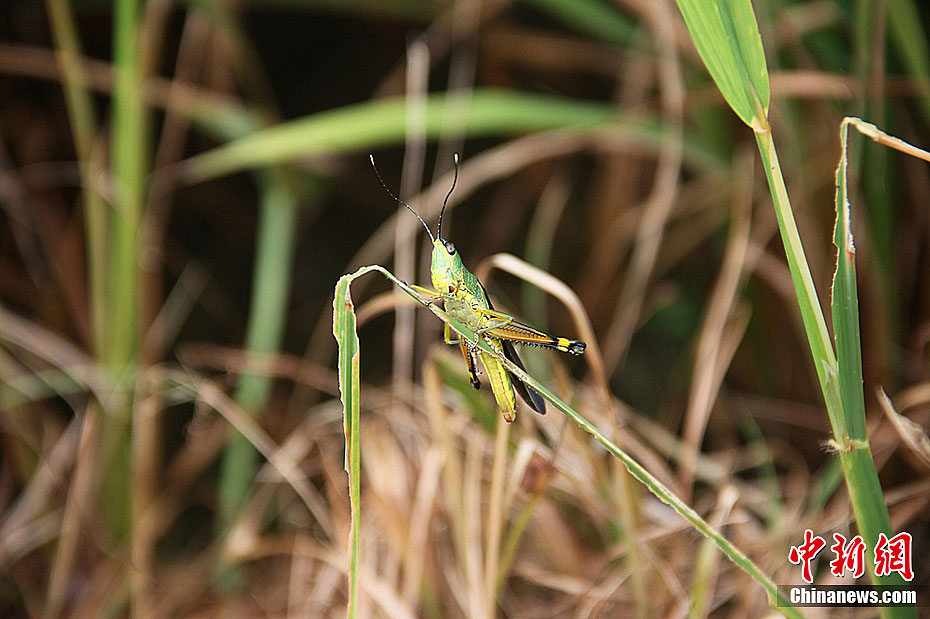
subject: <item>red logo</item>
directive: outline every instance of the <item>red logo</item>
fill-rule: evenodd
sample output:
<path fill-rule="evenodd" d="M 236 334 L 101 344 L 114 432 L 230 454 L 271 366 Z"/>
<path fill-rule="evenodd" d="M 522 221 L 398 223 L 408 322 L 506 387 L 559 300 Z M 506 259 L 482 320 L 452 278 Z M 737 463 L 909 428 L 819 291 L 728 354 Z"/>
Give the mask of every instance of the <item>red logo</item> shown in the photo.
<path fill-rule="evenodd" d="M 791 563 L 797 565 L 802 565 L 802 578 L 808 583 L 813 583 L 813 579 L 811 569 L 811 562 L 827 543 L 821 536 L 814 536 L 812 530 L 806 529 L 804 533 L 804 544 L 791 547 L 788 558 Z"/>
<path fill-rule="evenodd" d="M 901 532 L 889 539 L 885 533 L 880 533 L 874 552 L 874 570 L 876 577 L 887 576 L 897 571 L 907 582 L 913 580 L 912 557 L 911 553 L 912 537 L 908 532 Z M 857 535 L 848 541 L 842 534 L 834 533 L 833 538 L 835 542 L 830 548 L 835 557 L 830 563 L 830 571 L 833 576 L 840 577 L 844 576 L 848 570 L 857 579 L 865 574 L 865 556 L 867 546 L 862 537 Z M 811 529 L 804 529 L 804 543 L 790 548 L 788 558 L 792 564 L 800 565 L 802 578 L 806 583 L 813 584 L 813 577 L 811 563 L 827 544 L 823 537 L 814 535 Z"/>
<path fill-rule="evenodd" d="M 898 572 L 906 581 L 911 581 L 914 576 L 912 569 L 911 550 L 912 536 L 906 532 L 902 532 L 889 539 L 884 533 L 880 534 L 875 550 L 875 576 L 882 576 L 889 575 L 893 572 Z"/>
<path fill-rule="evenodd" d="M 831 548 L 836 558 L 830 564 L 831 574 L 838 577 L 842 577 L 847 569 L 853 573 L 854 578 L 860 578 L 865 573 L 865 557 L 866 545 L 861 536 L 857 535 L 847 543 L 845 537 L 838 533 L 834 533 L 833 537 L 836 543 Z"/>

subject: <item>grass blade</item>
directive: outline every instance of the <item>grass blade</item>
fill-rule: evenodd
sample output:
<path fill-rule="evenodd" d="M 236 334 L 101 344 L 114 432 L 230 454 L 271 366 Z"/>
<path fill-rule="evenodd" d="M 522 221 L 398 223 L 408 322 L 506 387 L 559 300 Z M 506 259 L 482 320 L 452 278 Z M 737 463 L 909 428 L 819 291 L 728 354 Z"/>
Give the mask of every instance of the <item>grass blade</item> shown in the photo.
<path fill-rule="evenodd" d="M 855 118 L 845 118 L 840 127 L 841 157 L 836 173 L 836 217 L 834 240 L 837 250 L 837 263 L 833 281 L 832 312 L 837 354 L 838 374 L 845 424 L 848 434 L 844 443 L 837 445 L 859 530 L 869 548 L 876 548 L 879 533 L 894 534 L 873 460 L 866 429 L 861 356 L 855 258 L 856 252 L 852 234 L 847 174 L 847 142 L 849 126 L 864 127 L 871 134 L 878 129 Z M 866 553 L 875 584 L 906 585 L 899 573 L 880 578 L 874 576 L 873 554 Z M 910 609 L 885 608 L 884 616 L 914 616 Z"/>
<path fill-rule="evenodd" d="M 108 307 L 106 295 L 107 251 L 107 207 L 95 179 L 103 176 L 105 172 L 99 156 L 94 157 L 94 140 L 97 132 L 96 111 L 87 80 L 86 70 L 81 61 L 83 55 L 75 18 L 67 0 L 46 0 L 46 5 L 57 50 L 65 97 L 81 181 L 87 251 L 91 325 L 95 355 L 103 359 L 106 342 L 106 330 Z"/>
<path fill-rule="evenodd" d="M 344 412 L 344 424 L 346 445 L 345 468 L 349 477 L 349 490 L 351 521 L 349 545 L 348 598 L 348 618 L 353 619 L 357 614 L 358 566 L 359 544 L 359 488 L 360 484 L 359 421 L 360 410 L 359 403 L 360 393 L 359 342 L 356 330 L 356 318 L 349 288 L 353 280 L 376 267 L 364 267 L 354 273 L 340 278 L 335 289 L 333 304 L 333 333 L 339 349 L 338 374 L 340 391 Z"/>
<path fill-rule="evenodd" d="M 140 229 L 146 180 L 146 116 L 142 91 L 143 73 L 138 44 L 140 4 L 137 0 L 121 0 L 114 5 L 114 71 L 111 141 L 111 169 L 114 201 L 110 213 L 107 289 L 107 323 L 98 327 L 106 330 L 105 361 L 125 390 L 137 364 L 140 341 L 141 310 Z M 126 391 L 114 398 L 114 405 L 103 429 L 103 452 L 105 473 L 106 513 L 111 531 L 115 539 L 125 539 L 130 531 L 131 518 L 130 505 L 131 473 L 124 463 L 129 461 L 130 423 L 133 405 L 131 395 Z"/>
<path fill-rule="evenodd" d="M 769 82 L 763 47 L 750 0 L 677 0 L 679 8 L 694 42 L 708 70 L 727 102 L 744 123 L 754 128 L 767 126 L 767 114 L 770 98 Z"/>
<path fill-rule="evenodd" d="M 334 153 L 360 149 L 369 150 L 386 144 L 403 142 L 406 129 L 407 102 L 403 96 L 352 105 L 312 115 L 264 129 L 186 160 L 182 165 L 182 174 L 192 181 L 202 181 L 242 170 L 325 153 Z M 452 97 L 444 94 L 431 95 L 426 98 L 425 134 L 429 137 L 466 133 L 470 136 L 519 133 L 528 131 L 580 126 L 608 122 L 617 110 L 609 104 L 489 89 L 476 89 L 471 92 L 467 114 L 451 116 L 444 112 L 447 99 L 452 106 Z"/>

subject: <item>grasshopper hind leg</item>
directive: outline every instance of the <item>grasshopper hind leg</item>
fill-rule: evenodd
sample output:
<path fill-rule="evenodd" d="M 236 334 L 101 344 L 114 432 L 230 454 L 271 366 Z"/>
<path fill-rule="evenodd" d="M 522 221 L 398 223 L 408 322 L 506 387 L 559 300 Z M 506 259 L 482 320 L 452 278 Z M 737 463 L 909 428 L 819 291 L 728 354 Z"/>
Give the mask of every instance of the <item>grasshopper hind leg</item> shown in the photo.
<path fill-rule="evenodd" d="M 460 342 L 459 346 L 467 365 L 470 380 L 472 387 L 476 390 L 480 389 L 479 372 L 477 369 L 476 362 L 473 350 L 464 342 Z"/>

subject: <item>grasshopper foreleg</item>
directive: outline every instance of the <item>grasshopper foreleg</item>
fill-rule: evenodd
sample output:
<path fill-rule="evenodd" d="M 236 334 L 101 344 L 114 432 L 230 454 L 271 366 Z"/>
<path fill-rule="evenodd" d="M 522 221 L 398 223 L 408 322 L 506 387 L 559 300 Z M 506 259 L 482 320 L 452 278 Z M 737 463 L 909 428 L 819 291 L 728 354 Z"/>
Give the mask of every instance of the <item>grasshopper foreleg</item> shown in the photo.
<path fill-rule="evenodd" d="M 413 284 L 409 286 L 417 293 L 424 296 L 428 297 L 429 299 L 428 303 L 430 304 L 437 303 L 445 297 L 442 293 Z"/>

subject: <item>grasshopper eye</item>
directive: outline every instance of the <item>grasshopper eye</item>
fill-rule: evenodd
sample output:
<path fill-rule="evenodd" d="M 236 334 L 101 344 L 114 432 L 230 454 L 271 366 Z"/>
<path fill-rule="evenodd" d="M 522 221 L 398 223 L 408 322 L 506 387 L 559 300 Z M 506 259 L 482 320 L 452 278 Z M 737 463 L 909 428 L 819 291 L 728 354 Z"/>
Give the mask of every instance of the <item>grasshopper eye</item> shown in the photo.
<path fill-rule="evenodd" d="M 456 253 L 456 249 L 454 245 L 451 241 L 444 241 L 444 245 L 447 251 L 447 252 L 450 256 L 455 254 Z"/>

